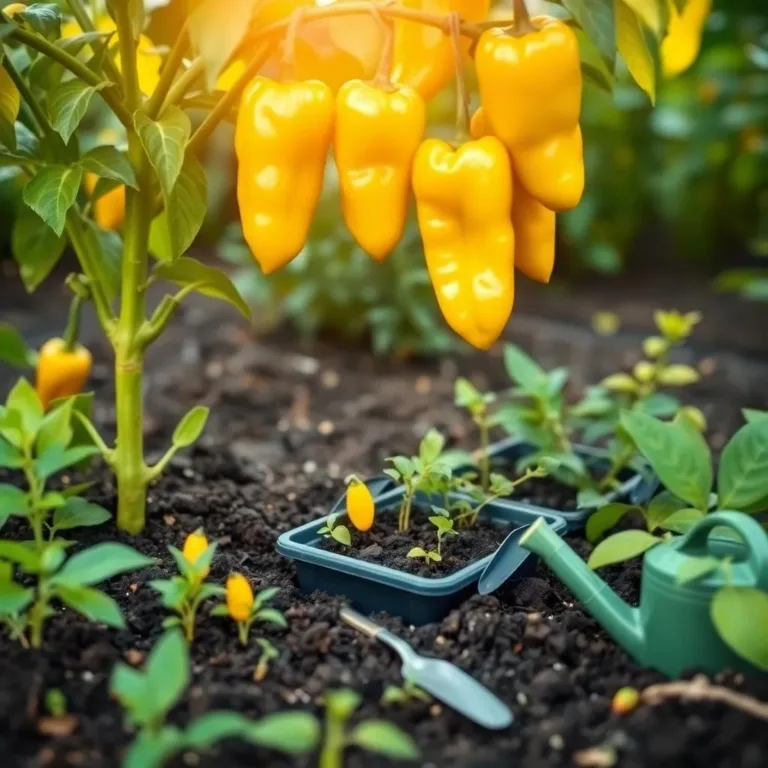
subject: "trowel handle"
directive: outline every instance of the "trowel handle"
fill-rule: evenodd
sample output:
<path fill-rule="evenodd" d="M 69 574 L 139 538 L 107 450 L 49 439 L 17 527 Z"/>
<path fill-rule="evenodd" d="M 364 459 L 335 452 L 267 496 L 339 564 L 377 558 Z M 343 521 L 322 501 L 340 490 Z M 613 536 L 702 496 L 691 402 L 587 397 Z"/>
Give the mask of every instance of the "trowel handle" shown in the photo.
<path fill-rule="evenodd" d="M 710 514 L 694 525 L 683 537 L 678 549 L 681 554 L 696 555 L 706 554 L 708 549 L 707 542 L 709 534 L 717 527 L 726 527 L 739 534 L 748 553 L 748 561 L 756 577 L 758 584 L 768 584 L 768 534 L 755 519 L 746 514 L 738 512 L 721 511 Z"/>
<path fill-rule="evenodd" d="M 340 618 L 347 624 L 374 639 L 382 628 L 372 621 L 356 611 L 346 606 L 340 610 Z"/>

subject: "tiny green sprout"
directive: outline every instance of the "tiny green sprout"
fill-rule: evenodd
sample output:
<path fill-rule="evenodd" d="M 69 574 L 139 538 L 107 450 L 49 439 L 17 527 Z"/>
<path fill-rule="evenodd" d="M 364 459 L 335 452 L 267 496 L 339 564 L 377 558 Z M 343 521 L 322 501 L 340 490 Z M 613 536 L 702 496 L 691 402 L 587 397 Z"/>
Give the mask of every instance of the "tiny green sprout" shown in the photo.
<path fill-rule="evenodd" d="M 71 543 L 56 539 L 39 549 L 21 542 L 0 539 L 0 619 L 8 628 L 12 636 L 25 647 L 39 648 L 42 643 L 44 622 L 55 613 L 51 604 L 54 599 L 92 620 L 117 629 L 125 628 L 124 618 L 117 603 L 102 591 L 94 589 L 93 585 L 125 572 L 134 571 L 155 563 L 127 545 L 114 542 L 101 543 L 79 552 L 68 558 L 66 552 Z M 36 579 L 34 587 L 14 581 L 14 568 Z"/>
<path fill-rule="evenodd" d="M 381 706 L 404 705 L 412 701 L 418 701 L 428 703 L 432 702 L 432 697 L 425 691 L 418 686 L 412 680 L 405 680 L 402 686 L 391 685 L 387 685 L 380 699 Z"/>
<path fill-rule="evenodd" d="M 106 509 L 77 495 L 89 487 L 83 485 L 60 491 L 46 491 L 47 481 L 63 470 L 80 464 L 100 451 L 78 427 L 74 414 L 90 412 L 92 395 L 85 395 L 54 401 L 46 413 L 36 391 L 28 381 L 22 377 L 8 394 L 5 406 L 0 406 L 0 467 L 23 472 L 27 491 L 13 485 L 0 483 L 0 529 L 11 516 L 27 519 L 32 531 L 35 547 L 40 553 L 48 541 L 53 541 L 57 532 L 85 526 L 96 526 L 110 519 L 111 515 Z"/>
<path fill-rule="evenodd" d="M 163 634 L 151 651 L 142 671 L 121 662 L 114 667 L 110 683 L 110 693 L 123 707 L 127 721 L 137 733 L 123 759 L 122 768 L 162 768 L 174 755 L 184 751 L 209 749 L 223 739 L 238 738 L 251 744 L 292 754 L 312 752 L 319 740 L 320 726 L 313 714 L 298 711 L 272 714 L 255 722 L 236 712 L 228 711 L 211 711 L 194 719 L 183 729 L 166 724 L 168 714 L 178 704 L 188 685 L 190 677 L 189 647 L 179 629 L 172 629 Z"/>
<path fill-rule="evenodd" d="M 398 727 L 386 720 L 374 719 L 365 721 L 349 729 L 348 724 L 361 702 L 361 697 L 354 691 L 347 689 L 340 689 L 327 692 L 325 696 L 325 730 L 318 768 L 343 768 L 343 759 L 345 748 L 356 747 L 388 757 L 394 760 L 418 760 L 419 751 L 412 739 Z"/>
<path fill-rule="evenodd" d="M 441 554 L 433 550 L 428 551 L 420 547 L 414 547 L 407 553 L 406 557 L 412 559 L 422 558 L 428 566 L 429 565 L 434 562 L 439 562 L 443 560 Z"/>
<path fill-rule="evenodd" d="M 454 530 L 454 521 L 451 519 L 441 515 L 437 515 L 428 518 L 431 523 L 435 526 L 437 535 L 437 553 L 442 559 L 442 543 L 445 536 L 457 536 L 459 535 L 458 531 Z"/>
<path fill-rule="evenodd" d="M 188 643 L 193 641 L 197 612 L 202 602 L 211 597 L 224 595 L 225 591 L 221 586 L 205 583 L 216 549 L 216 543 L 210 544 L 201 530 L 187 535 L 182 552 L 169 544 L 168 549 L 175 561 L 180 574 L 169 579 L 152 580 L 149 585 L 160 594 L 163 606 L 178 615 L 166 618 L 163 622 L 164 629 L 181 625 Z"/>
<path fill-rule="evenodd" d="M 317 533 L 325 538 L 332 538 L 344 546 L 351 546 L 351 536 L 348 528 L 344 525 L 337 525 L 336 521 L 340 515 L 331 515 L 328 519 L 326 525 L 319 529 Z"/>
<path fill-rule="evenodd" d="M 67 713 L 67 699 L 61 690 L 55 689 L 49 689 L 45 692 L 44 701 L 44 705 L 46 710 L 51 717 L 58 718 L 64 717 Z"/>
<path fill-rule="evenodd" d="M 481 476 L 481 489 L 488 490 L 490 470 L 489 434 L 492 423 L 489 405 L 495 401 L 495 395 L 491 393 L 482 393 L 465 378 L 458 378 L 455 383 L 455 404 L 466 409 L 479 431 L 479 439 L 480 443 L 478 460 Z"/>
<path fill-rule="evenodd" d="M 269 671 L 269 666 L 271 662 L 279 657 L 279 652 L 275 646 L 268 640 L 264 638 L 258 638 L 256 642 L 262 650 L 261 654 L 254 669 L 253 678 L 255 682 L 260 682 L 265 679 Z"/>

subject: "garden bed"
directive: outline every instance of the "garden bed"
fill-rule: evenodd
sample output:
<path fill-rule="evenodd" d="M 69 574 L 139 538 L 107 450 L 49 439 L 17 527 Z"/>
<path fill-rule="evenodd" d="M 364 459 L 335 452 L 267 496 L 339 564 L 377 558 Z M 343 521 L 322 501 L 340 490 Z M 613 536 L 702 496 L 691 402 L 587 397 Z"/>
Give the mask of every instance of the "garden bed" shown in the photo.
<path fill-rule="evenodd" d="M 165 337 L 149 364 L 146 430 L 150 449 L 161 450 L 182 413 L 199 400 L 213 409 L 202 444 L 173 461 L 168 473 L 150 492 L 148 526 L 139 538 L 116 537 L 163 561 L 131 578 L 115 578 L 107 588 L 126 614 L 129 630 L 115 633 L 65 611 L 50 621 L 42 653 L 25 651 L 0 634 L 0 752 L 3 766 L 115 766 L 131 735 L 123 726 L 121 709 L 108 695 L 109 673 L 117 660 L 139 661 L 158 639 L 165 613 L 148 581 L 172 573 L 166 543 L 181 544 L 186 533 L 200 526 L 221 545 L 210 577 L 220 584 L 233 568 L 245 573 L 257 588 L 280 586 L 274 605 L 285 612 L 290 628 L 263 630 L 281 653 L 263 682 L 252 681 L 259 650 L 255 643 L 242 650 L 231 622 L 202 616 L 193 648 L 193 683 L 173 718 L 179 722 L 211 708 L 231 708 L 253 717 L 292 707 L 319 710 L 318 701 L 327 687 L 350 686 L 364 696 L 360 715 L 389 717 L 414 737 L 422 752 L 421 764 L 453 768 L 482 768 L 507 765 L 568 766 L 763 768 L 768 748 L 765 723 L 722 705 L 671 701 L 656 707 L 642 706 L 625 718 L 610 714 L 611 697 L 620 686 L 644 687 L 663 678 L 631 662 L 543 565 L 531 578 L 489 597 L 474 596 L 440 623 L 414 629 L 382 613 L 377 619 L 421 651 L 454 661 L 496 692 L 514 711 L 516 722 L 508 731 L 491 734 L 435 702 L 383 709 L 378 700 L 387 684 L 400 682 L 399 661 L 390 650 L 341 625 L 336 616 L 342 600 L 319 593 L 305 596 L 297 588 L 294 564 L 274 550 L 278 535 L 322 516 L 343 491 L 343 477 L 350 472 L 368 476 L 379 471 L 387 455 L 412 451 L 428 426 L 441 428 L 456 446 L 474 448 L 474 428 L 452 404 L 455 363 L 374 361 L 357 350 L 339 352 L 327 347 L 307 353 L 283 341 L 253 342 L 242 329 L 193 311 Z M 177 759 L 173 765 L 286 766 L 307 763 L 228 742 L 213 755 Z M 766 402 L 734 402 L 729 388 L 702 383 L 700 399 L 717 433 L 735 420 L 737 405 L 766 406 Z M 73 718 L 71 732 L 49 735 L 42 705 L 46 690 L 61 689 Z M 115 417 L 107 393 L 111 375 L 105 350 L 97 349 L 95 418 L 110 431 Z M 457 361 L 462 372 L 491 387 L 506 383 L 499 359 L 477 356 Z M 609 568 L 605 578 L 625 599 L 638 600 L 639 567 Z M 113 510 L 115 489 L 106 471 L 98 470 L 91 497 Z M 768 683 L 725 675 L 720 683 L 768 700 Z M 110 524 L 77 532 L 82 545 L 116 538 Z M 346 765 L 390 765 L 388 761 L 352 750 Z M 584 556 L 590 547 L 577 535 L 567 539 Z M 620 367 L 622 358 L 600 362 Z M 600 755 L 583 751 L 605 746 Z"/>

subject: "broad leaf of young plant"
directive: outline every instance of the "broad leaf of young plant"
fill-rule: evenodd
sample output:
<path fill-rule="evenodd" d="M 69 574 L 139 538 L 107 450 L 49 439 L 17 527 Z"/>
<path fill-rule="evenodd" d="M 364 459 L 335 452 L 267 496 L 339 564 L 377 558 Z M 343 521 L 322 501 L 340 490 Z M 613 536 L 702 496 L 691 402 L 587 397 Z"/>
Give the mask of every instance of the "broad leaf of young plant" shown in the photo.
<path fill-rule="evenodd" d="M 606 494 L 601 493 L 594 488 L 586 488 L 578 491 L 576 501 L 577 505 L 577 509 L 582 510 L 592 509 L 602 507 L 609 504 L 610 500 Z"/>
<path fill-rule="evenodd" d="M 681 566 L 676 576 L 677 583 L 683 585 L 696 580 L 709 574 L 721 567 L 721 561 L 717 558 L 710 556 L 702 557 L 689 557 Z"/>
<path fill-rule="evenodd" d="M 768 670 L 768 593 L 756 588 L 729 586 L 718 590 L 713 599 L 710 609 L 712 620 L 721 638 L 734 652 L 761 670 Z"/>
<path fill-rule="evenodd" d="M 194 286 L 194 290 L 204 295 L 225 301 L 234 307 L 247 319 L 251 320 L 251 309 L 241 296 L 227 275 L 220 270 L 206 265 L 194 259 L 187 257 L 182 257 L 169 264 L 159 264 L 155 267 L 154 275 L 157 279 L 169 281 L 182 287 L 189 286 Z"/>
<path fill-rule="evenodd" d="M 25 609 L 32 601 L 34 597 L 34 591 L 32 588 L 24 587 L 8 579 L 0 580 L 0 617 L 12 615 L 19 613 Z"/>
<path fill-rule="evenodd" d="M 188 29 L 193 48 L 205 63 L 207 85 L 209 91 L 213 91 L 218 75 L 244 37 L 249 27 L 248 22 L 260 0 L 230 0 L 226 13 L 221 13 L 221 6 L 218 0 L 198 0 L 188 18 Z"/>
<path fill-rule="evenodd" d="M 158 715 L 167 713 L 176 704 L 188 685 L 190 672 L 188 644 L 179 630 L 172 630 L 165 633 L 156 644 L 150 654 L 145 667 L 148 688 L 153 698 L 151 709 Z"/>
<path fill-rule="evenodd" d="M 184 112 L 177 107 L 171 106 L 165 110 L 160 120 L 154 122 L 144 112 L 137 112 L 135 118 L 135 126 L 145 151 L 157 174 L 162 192 L 166 200 L 171 194 L 183 167 L 186 144 L 189 138 L 191 130 L 190 120 Z"/>
<path fill-rule="evenodd" d="M 14 327 L 7 323 L 0 323 L 0 361 L 16 368 L 27 369 L 35 365 L 36 358 L 36 354 L 32 349 L 28 347 L 23 337 Z"/>
<path fill-rule="evenodd" d="M 68 530 L 79 527 L 90 527 L 102 524 L 111 518 L 111 513 L 99 505 L 78 497 L 72 497 L 67 499 L 64 506 L 55 510 L 53 518 L 53 525 L 56 530 Z"/>
<path fill-rule="evenodd" d="M 19 267 L 19 273 L 26 290 L 31 293 L 45 280 L 61 258 L 66 244 L 66 239 L 48 227 L 41 226 L 40 217 L 28 206 L 19 206 L 14 220 L 11 237 L 11 248 L 14 259 Z"/>
<path fill-rule="evenodd" d="M 197 159 L 191 155 L 185 158 L 183 166 L 172 192 L 165 200 L 165 210 L 153 220 L 150 233 L 150 250 L 160 262 L 171 262 L 181 256 L 189 249 L 203 224 L 207 210 L 207 182 L 203 168 Z"/>
<path fill-rule="evenodd" d="M 313 750 L 319 741 L 321 730 L 320 725 L 316 717 L 308 712 L 293 711 L 268 715 L 251 724 L 242 737 L 251 743 L 265 748 L 278 750 L 290 754 L 300 754 Z"/>
<path fill-rule="evenodd" d="M 73 586 L 57 585 L 56 594 L 65 604 L 93 621 L 105 624 L 111 627 L 119 629 L 125 628 L 125 621 L 116 601 L 101 591 L 86 586 Z"/>
<path fill-rule="evenodd" d="M 619 51 L 626 64 L 629 71 L 635 81 L 648 95 L 653 105 L 656 99 L 656 72 L 655 63 L 647 42 L 638 17 L 630 6 L 623 0 L 619 0 L 615 4 L 616 37 Z"/>
<path fill-rule="evenodd" d="M 350 533 L 347 527 L 342 525 L 338 525 L 333 528 L 330 535 L 337 541 L 346 546 L 351 546 L 351 538 Z"/>
<path fill-rule="evenodd" d="M 576 20 L 597 48 L 608 67 L 612 72 L 615 62 L 616 36 L 613 0 L 563 0 L 563 4 Z"/>
<path fill-rule="evenodd" d="M 369 751 L 385 755 L 393 759 L 408 760 L 417 760 L 419 756 L 419 751 L 412 739 L 397 726 L 385 720 L 368 720 L 357 726 L 352 732 L 350 739 L 353 744 Z"/>
<path fill-rule="evenodd" d="M 421 440 L 419 448 L 419 456 L 423 462 L 430 464 L 438 458 L 445 444 L 445 438 L 438 430 L 430 429 Z"/>
<path fill-rule="evenodd" d="M 94 258 L 94 267 L 96 278 L 103 287 L 109 299 L 115 298 L 119 294 L 121 281 L 120 268 L 122 253 L 122 243 L 119 235 L 114 232 L 101 230 L 95 222 L 78 214 L 82 225 L 83 235 L 86 240 L 86 246 Z"/>
<path fill-rule="evenodd" d="M 518 384 L 526 393 L 534 395 L 541 394 L 547 385 L 547 374 L 533 359 L 514 344 L 507 344 L 504 348 L 504 362 L 507 373 L 512 381 Z"/>
<path fill-rule="evenodd" d="M 641 530 L 628 530 L 611 535 L 595 547 L 588 560 L 588 566 L 593 570 L 615 563 L 620 563 L 642 554 L 649 549 L 662 541 L 661 538 Z"/>
<path fill-rule="evenodd" d="M 67 213 L 74 203 L 82 180 L 83 171 L 80 166 L 51 165 L 43 168 L 25 185 L 23 192 L 23 200 L 53 231 L 58 237 L 62 236 L 65 226 Z"/>
<path fill-rule="evenodd" d="M 686 503 L 681 500 L 668 491 L 662 491 L 653 498 L 648 505 L 645 516 L 648 530 L 653 533 L 657 528 L 661 527 L 670 516 L 686 507 Z"/>
<path fill-rule="evenodd" d="M 288 624 L 284 616 L 279 610 L 272 608 L 262 608 L 257 615 L 257 620 L 263 622 L 268 623 L 281 628 L 287 628 Z"/>
<path fill-rule="evenodd" d="M 477 402 L 482 402 L 482 396 L 475 386 L 469 380 L 459 377 L 455 383 L 455 404 L 460 407 L 468 407 Z"/>
<path fill-rule="evenodd" d="M 165 580 L 156 580 L 150 581 L 150 586 L 160 594 L 163 605 L 170 610 L 178 610 L 185 597 L 186 591 L 186 583 L 182 578 L 176 577 L 176 578 Z"/>
<path fill-rule="evenodd" d="M 61 16 L 61 12 L 58 6 L 53 3 L 34 3 L 29 5 L 26 9 L 17 14 L 17 18 L 29 25 L 32 29 L 48 39 L 58 39 L 60 36 Z"/>
<path fill-rule="evenodd" d="M 755 409 L 742 409 L 742 413 L 745 419 L 749 423 L 762 419 L 768 420 L 768 412 Z"/>
<path fill-rule="evenodd" d="M 638 449 L 648 461 L 663 484 L 669 491 L 698 509 L 707 510 L 713 478 L 710 450 L 701 434 L 681 423 L 665 423 L 645 414 L 634 411 L 624 411 L 621 416 L 621 424 L 634 441 Z"/>
<path fill-rule="evenodd" d="M 84 170 L 97 176 L 124 184 L 138 190 L 138 186 L 134 171 L 125 154 L 113 146 L 97 146 L 87 152 L 81 159 L 80 163 Z"/>
<path fill-rule="evenodd" d="M 252 725 L 252 721 L 236 712 L 226 711 L 214 711 L 208 712 L 192 721 L 187 727 L 183 735 L 184 747 L 194 749 L 208 749 L 221 740 L 226 738 L 241 737 Z"/>
<path fill-rule="evenodd" d="M 0 528 L 5 523 L 10 516 L 22 516 L 26 514 L 27 508 L 27 495 L 23 490 L 10 484 L 2 483 L 0 486 Z"/>
<path fill-rule="evenodd" d="M 586 525 L 586 537 L 589 542 L 594 543 L 606 532 L 611 529 L 625 516 L 630 512 L 639 508 L 630 505 L 619 503 L 611 503 L 594 512 L 589 518 Z"/>
<path fill-rule="evenodd" d="M 174 447 L 181 448 L 187 447 L 193 444 L 198 440 L 204 429 L 209 415 L 210 409 L 203 406 L 197 405 L 187 412 L 175 429 L 172 438 L 172 443 Z"/>
<path fill-rule="evenodd" d="M 35 462 L 36 471 L 40 478 L 44 480 L 64 469 L 75 466 L 89 458 L 99 453 L 99 449 L 94 445 L 83 445 L 64 449 L 61 445 L 54 444 L 39 455 Z"/>
<path fill-rule="evenodd" d="M 48 94 L 48 105 L 49 115 L 52 126 L 61 136 L 65 143 L 68 143 L 72 135 L 77 129 L 88 109 L 91 100 L 94 94 L 111 84 L 106 82 L 96 86 L 88 86 L 79 79 L 75 78 L 61 84 Z"/>
<path fill-rule="evenodd" d="M 22 467 L 24 462 L 24 457 L 17 448 L 9 443 L 2 437 L 0 437 L 0 467 L 10 468 L 13 469 Z"/>
<path fill-rule="evenodd" d="M 696 523 L 705 517 L 705 513 L 699 509 L 691 508 L 683 508 L 671 514 L 661 524 L 661 528 L 681 534 L 686 532 Z"/>
<path fill-rule="evenodd" d="M 27 379 L 20 378 L 11 390 L 6 401 L 7 410 L 16 412 L 20 415 L 22 429 L 28 436 L 33 437 L 37 432 L 42 422 L 44 413 L 41 402 L 34 388 Z"/>
<path fill-rule="evenodd" d="M 63 450 L 69 446 L 73 436 L 73 430 L 71 424 L 72 419 L 73 401 L 69 400 L 52 410 L 44 417 L 36 438 L 36 449 L 39 455 L 57 446 Z"/>
<path fill-rule="evenodd" d="M 673 396 L 663 393 L 656 393 L 638 403 L 637 409 L 649 415 L 659 418 L 671 418 L 676 414 L 680 407 L 680 401 Z"/>
<path fill-rule="evenodd" d="M 153 560 L 141 554 L 131 547 L 117 542 L 104 542 L 93 546 L 72 556 L 52 580 L 57 584 L 70 585 L 93 585 L 109 579 L 118 574 L 139 569 L 154 564 Z"/>
<path fill-rule="evenodd" d="M 719 506 L 724 509 L 745 510 L 768 495 L 768 419 L 758 419 L 741 427 L 729 441 L 722 452 L 718 474 L 718 488 Z"/>
<path fill-rule="evenodd" d="M 15 541 L 7 540 L 0 540 L 0 560 L 6 560 L 17 564 L 24 570 L 30 573 L 36 572 L 39 568 L 40 562 L 40 558 L 39 554 L 23 544 Z"/>
<path fill-rule="evenodd" d="M 183 735 L 178 729 L 166 726 L 158 731 L 143 730 L 139 733 L 126 752 L 122 764 L 122 768 L 163 768 L 169 759 L 184 747 Z"/>

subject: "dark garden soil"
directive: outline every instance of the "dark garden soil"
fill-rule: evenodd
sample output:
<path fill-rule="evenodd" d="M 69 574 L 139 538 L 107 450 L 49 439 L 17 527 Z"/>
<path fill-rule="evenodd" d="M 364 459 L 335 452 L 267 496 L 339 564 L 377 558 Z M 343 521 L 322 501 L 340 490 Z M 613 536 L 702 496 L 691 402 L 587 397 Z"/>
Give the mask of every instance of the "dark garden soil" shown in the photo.
<path fill-rule="evenodd" d="M 166 546 L 201 525 L 221 546 L 210 577 L 221 584 L 232 569 L 243 571 L 259 589 L 271 585 L 282 588 L 275 601 L 288 618 L 289 628 L 263 630 L 281 653 L 263 682 L 254 683 L 253 672 L 259 651 L 255 642 L 243 651 L 230 621 L 202 616 L 193 650 L 193 684 L 172 718 L 179 723 L 213 708 L 230 708 L 254 717 L 293 707 L 318 711 L 320 698 L 328 687 L 351 686 L 363 695 L 360 717 L 389 717 L 411 734 L 419 745 L 424 767 L 457 768 L 572 766 L 638 768 L 764 768 L 768 763 L 767 724 L 721 704 L 669 701 L 656 707 L 644 705 L 623 718 L 610 713 L 611 696 L 622 686 L 641 688 L 664 678 L 631 662 L 543 565 L 535 575 L 490 597 L 474 596 L 439 623 L 414 629 L 383 613 L 375 618 L 420 651 L 454 661 L 496 692 L 514 710 L 515 725 L 500 734 L 486 731 L 437 703 L 414 703 L 386 710 L 378 703 L 385 685 L 399 682 L 399 662 L 391 651 L 338 623 L 339 598 L 299 592 L 293 563 L 275 553 L 277 535 L 323 515 L 342 492 L 344 475 L 380 473 L 385 456 L 413 451 L 429 425 L 443 430 L 455 446 L 474 448 L 473 426 L 452 407 L 452 382 L 458 371 L 482 386 L 502 387 L 506 382 L 498 355 L 480 355 L 440 362 L 373 360 L 363 352 L 320 345 L 303 351 L 286 336 L 258 342 L 207 306 L 191 309 L 153 352 L 148 365 L 145 429 L 149 453 L 161 454 L 180 416 L 196 401 L 213 408 L 202 443 L 173 462 L 166 476 L 150 491 L 148 528 L 135 540 L 116 534 L 111 524 L 77 533 L 82 545 L 118 538 L 159 559 L 160 565 L 108 584 L 127 617 L 128 630 L 116 633 L 63 610 L 49 621 L 42 653 L 23 650 L 0 632 L 0 767 L 116 766 L 130 736 L 108 691 L 109 670 L 121 659 L 137 664 L 159 637 L 164 613 L 148 582 L 172 573 Z M 582 328 L 583 347 L 565 344 L 574 335 L 549 333 L 553 326 L 520 316 L 518 339 L 525 343 L 535 326 L 546 330 L 532 346 L 545 363 L 572 364 L 578 383 L 628 363 L 624 345 L 601 341 Z M 693 401 L 706 411 L 715 447 L 738 425 L 740 406 L 767 407 L 768 389 L 720 375 L 720 348 L 715 340 L 708 353 L 716 365 L 693 393 Z M 315 764 L 228 742 L 212 754 L 180 756 L 173 766 L 273 767 Z M 103 345 L 96 345 L 96 419 L 108 435 L 114 431 L 109 355 Z M 71 732 L 49 735 L 42 703 L 47 689 L 61 689 L 73 718 Z M 638 599 L 639 567 L 607 569 L 607 582 L 630 602 Z M 768 682 L 724 674 L 717 682 L 768 701 Z M 107 471 L 97 469 L 91 498 L 113 509 L 116 491 Z M 352 750 L 346 765 L 372 768 L 392 763 Z M 590 546 L 574 536 L 569 541 L 585 556 Z"/>
<path fill-rule="evenodd" d="M 448 576 L 495 551 L 510 529 L 497 526 L 481 518 L 471 527 L 462 529 L 457 537 L 444 536 L 442 548 L 442 560 L 426 565 L 423 558 L 407 558 L 408 552 L 416 546 L 428 551 L 437 549 L 436 528 L 427 518 L 435 514 L 428 509 L 414 506 L 408 532 L 397 531 L 397 509 L 378 514 L 373 528 L 365 533 L 356 532 L 349 524 L 352 537 L 352 547 L 347 547 L 332 539 L 323 539 L 321 546 L 336 553 L 389 567 L 425 578 L 438 578 Z"/>

